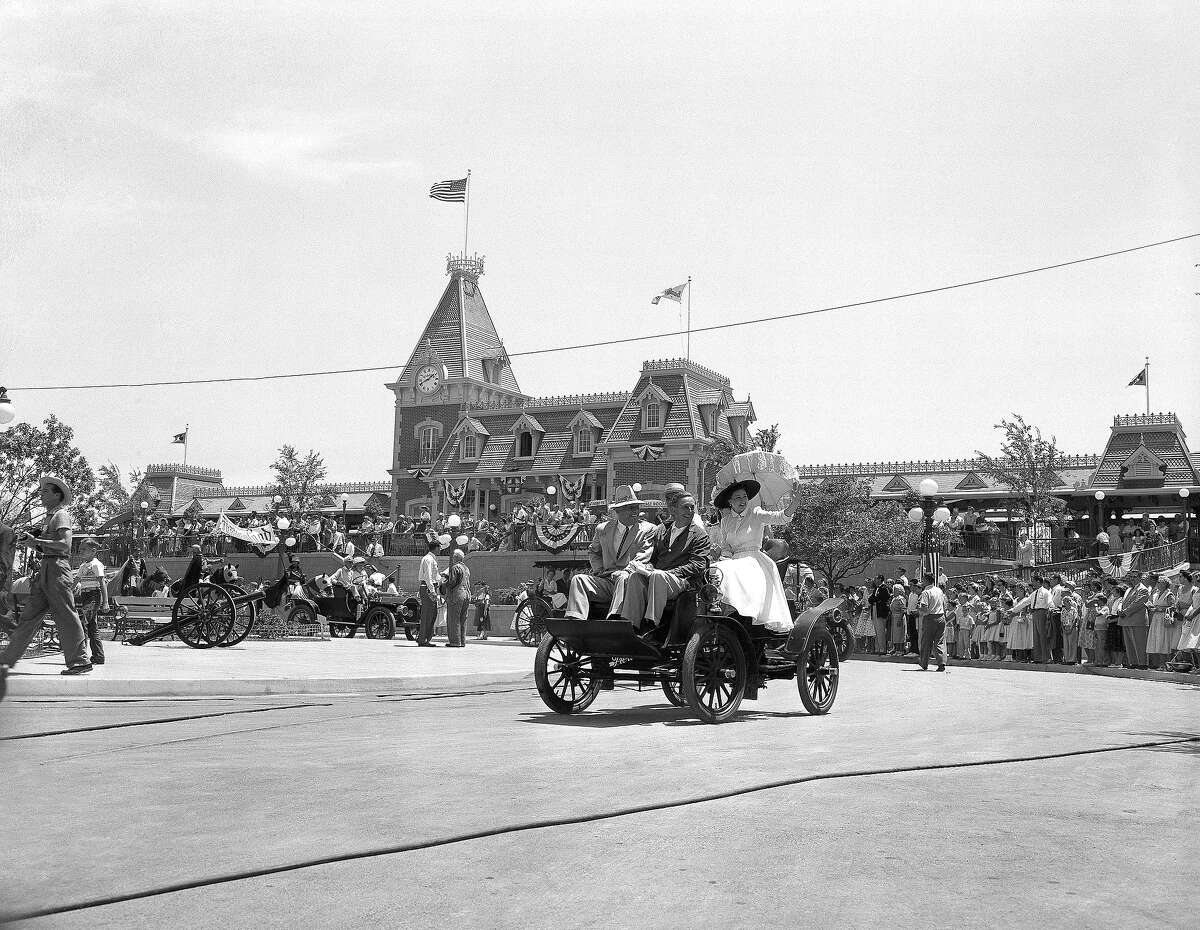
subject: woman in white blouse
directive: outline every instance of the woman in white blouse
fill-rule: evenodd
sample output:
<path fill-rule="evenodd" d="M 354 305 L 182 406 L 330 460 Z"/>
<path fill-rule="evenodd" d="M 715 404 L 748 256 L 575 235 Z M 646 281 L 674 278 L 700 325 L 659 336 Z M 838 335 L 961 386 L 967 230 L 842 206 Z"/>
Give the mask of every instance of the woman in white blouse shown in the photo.
<path fill-rule="evenodd" d="M 789 523 L 796 506 L 794 501 L 783 509 L 774 511 L 762 508 L 758 496 L 761 487 L 758 481 L 748 478 L 725 487 L 715 497 L 713 503 L 721 513 L 721 518 L 710 534 L 719 557 L 712 565 L 720 571 L 720 591 L 722 596 L 738 613 L 775 632 L 786 632 L 792 629 L 793 623 L 776 564 L 762 551 L 765 527 Z"/>

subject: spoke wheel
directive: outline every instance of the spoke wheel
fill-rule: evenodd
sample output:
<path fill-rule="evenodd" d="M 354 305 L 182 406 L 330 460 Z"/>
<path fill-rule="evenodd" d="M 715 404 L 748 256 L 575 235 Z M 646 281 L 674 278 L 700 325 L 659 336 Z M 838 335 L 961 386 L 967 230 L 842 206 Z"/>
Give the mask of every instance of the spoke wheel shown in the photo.
<path fill-rule="evenodd" d="M 540 643 L 535 660 L 535 681 L 542 700 L 549 708 L 557 713 L 567 715 L 584 711 L 595 699 L 600 689 L 600 680 L 594 675 L 593 660 L 547 634 Z"/>
<path fill-rule="evenodd" d="M 735 633 L 724 623 L 713 623 L 705 626 L 692 635 L 684 651 L 681 667 L 682 694 L 689 707 L 706 723 L 721 723 L 730 719 L 737 711 L 743 698 L 748 677 L 747 660 L 740 641 Z"/>
<path fill-rule="evenodd" d="M 355 631 L 355 627 L 349 624 L 335 623 L 329 623 L 329 630 L 331 638 L 350 638 L 354 636 Z"/>
<path fill-rule="evenodd" d="M 828 630 L 836 646 L 839 661 L 846 661 L 853 651 L 854 641 L 847 625 L 841 619 L 828 624 Z"/>
<path fill-rule="evenodd" d="M 514 616 L 514 626 L 517 638 L 523 645 L 531 647 L 538 646 L 541 641 L 534 618 L 532 605 L 527 599 L 518 609 Z"/>
<path fill-rule="evenodd" d="M 837 693 L 840 669 L 840 660 L 834 638 L 827 629 L 819 626 L 813 630 L 804 652 L 797 661 L 797 684 L 801 700 L 806 710 L 813 715 L 826 715 L 833 706 Z"/>
<path fill-rule="evenodd" d="M 683 696 L 680 682 L 672 680 L 662 680 L 661 685 L 662 689 L 667 699 L 673 706 L 680 707 L 686 707 L 687 703 Z"/>
<path fill-rule="evenodd" d="M 253 629 L 257 616 L 256 604 L 252 599 L 243 601 L 235 601 L 236 612 L 233 627 L 227 638 L 218 645 L 226 647 L 238 644 L 246 638 Z M 246 592 L 240 585 L 232 584 L 227 586 L 227 590 L 236 598 L 245 596 Z"/>
<path fill-rule="evenodd" d="M 172 619 L 176 624 L 176 635 L 190 647 L 199 649 L 210 648 L 223 642 L 232 630 L 235 620 L 236 608 L 230 594 L 219 586 L 203 583 L 191 587 L 180 594 L 172 608 Z"/>
<path fill-rule="evenodd" d="M 377 605 L 370 608 L 363 619 L 364 632 L 368 639 L 392 639 L 395 634 L 395 619 L 390 611 L 385 607 Z"/>
<path fill-rule="evenodd" d="M 313 605 L 303 601 L 299 601 L 292 606 L 287 615 L 286 626 L 286 632 L 294 635 L 298 627 L 302 625 L 316 626 L 319 622 L 317 611 Z M 353 636 L 355 629 L 354 625 L 346 625 L 346 636 Z"/>

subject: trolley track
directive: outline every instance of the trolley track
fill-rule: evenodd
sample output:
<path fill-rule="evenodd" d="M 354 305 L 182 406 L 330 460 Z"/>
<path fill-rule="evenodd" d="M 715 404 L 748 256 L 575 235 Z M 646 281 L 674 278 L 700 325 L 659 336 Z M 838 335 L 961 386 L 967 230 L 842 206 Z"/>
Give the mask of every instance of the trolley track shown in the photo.
<path fill-rule="evenodd" d="M 500 836 L 607 821 L 649 813 L 700 805 L 798 785 L 828 781 L 1037 763 L 1047 761 L 1200 743 L 1200 735 L 1054 752 L 978 760 L 845 770 L 771 780 L 724 790 L 650 803 L 555 818 L 545 818 L 419 841 L 345 852 L 163 884 L 134 891 L 98 897 L 5 915 L 7 921 L 24 920 L 82 911 L 209 887 L 336 864 L 433 849 Z"/>

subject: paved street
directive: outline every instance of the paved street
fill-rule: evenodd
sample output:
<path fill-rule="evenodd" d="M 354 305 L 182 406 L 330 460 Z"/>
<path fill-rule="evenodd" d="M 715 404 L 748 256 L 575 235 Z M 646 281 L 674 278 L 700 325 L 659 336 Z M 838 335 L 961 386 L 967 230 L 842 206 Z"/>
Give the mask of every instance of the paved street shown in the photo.
<path fill-rule="evenodd" d="M 1195 884 L 1181 884 L 1200 851 L 1193 806 L 1200 793 L 1200 741 L 1199 688 L 1170 683 L 962 668 L 945 677 L 888 664 L 853 662 L 845 666 L 837 707 L 827 718 L 806 717 L 792 688 L 780 682 L 729 725 L 702 726 L 652 692 L 603 692 L 588 714 L 568 719 L 548 713 L 528 682 L 362 696 L 110 700 L 13 698 L 0 705 L 0 772 L 9 790 L 0 821 L 12 865 L 0 917 L 48 914 L 18 925 L 49 928 L 183 925 L 197 927 L 457 926 L 780 926 L 806 922 L 903 926 L 1184 926 Z"/>

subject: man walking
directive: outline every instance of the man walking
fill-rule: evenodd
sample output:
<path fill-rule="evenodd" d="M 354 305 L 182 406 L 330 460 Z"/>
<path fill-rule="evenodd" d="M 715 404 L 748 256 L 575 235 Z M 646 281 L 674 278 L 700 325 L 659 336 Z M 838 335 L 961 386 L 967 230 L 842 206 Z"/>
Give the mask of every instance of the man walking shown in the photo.
<path fill-rule="evenodd" d="M 438 538 L 432 535 L 427 538 L 427 552 L 421 561 L 419 569 L 419 594 L 421 605 L 421 614 L 418 635 L 418 647 L 433 647 L 431 640 L 434 634 L 437 619 L 440 578 L 437 555 L 441 548 L 441 544 Z"/>
<path fill-rule="evenodd" d="M 920 618 L 920 628 L 918 652 L 920 668 L 927 672 L 931 655 L 936 650 L 938 664 L 936 671 L 946 672 L 946 652 L 944 644 L 947 606 L 946 598 L 941 588 L 937 585 L 935 576 L 928 572 L 923 575 L 924 586 L 918 601 L 918 610 Z"/>
<path fill-rule="evenodd" d="M 75 675 L 91 672 L 93 667 L 89 661 L 82 624 L 75 608 L 73 589 L 74 579 L 69 560 L 72 536 L 72 522 L 67 507 L 73 498 L 72 488 L 65 480 L 52 475 L 41 477 L 39 489 L 42 504 L 46 511 L 46 520 L 39 537 L 27 532 L 22 535 L 22 542 L 35 548 L 43 555 L 41 565 L 32 583 L 28 602 L 5 650 L 0 656 L 0 679 L 4 678 L 11 667 L 21 658 L 47 613 L 51 614 L 57 628 L 66 668 L 60 674 Z"/>

